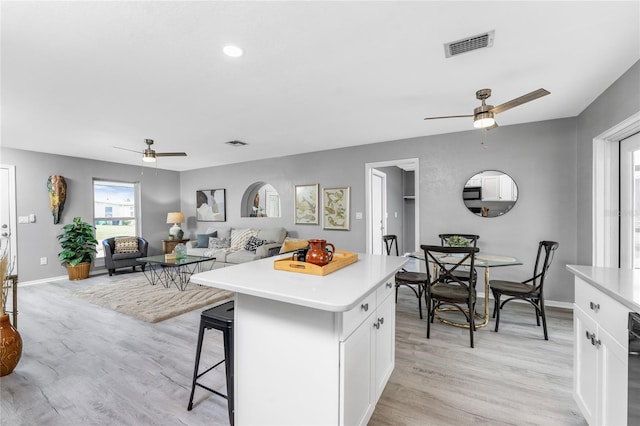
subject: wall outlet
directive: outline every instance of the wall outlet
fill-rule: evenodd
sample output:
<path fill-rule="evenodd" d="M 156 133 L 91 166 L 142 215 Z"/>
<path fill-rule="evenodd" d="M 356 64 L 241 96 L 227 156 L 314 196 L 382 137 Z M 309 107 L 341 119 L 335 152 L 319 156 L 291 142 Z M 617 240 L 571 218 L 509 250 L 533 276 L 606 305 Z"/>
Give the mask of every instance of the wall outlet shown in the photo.
<path fill-rule="evenodd" d="M 356 212 L 355 215 L 355 219 L 360 220 L 364 217 L 363 216 L 362 212 Z"/>
<path fill-rule="evenodd" d="M 29 222 L 29 217 L 27 216 L 19 216 L 18 219 L 18 223 L 23 224 L 28 224 Z"/>
<path fill-rule="evenodd" d="M 48 260 L 47 257 L 41 257 L 40 260 L 40 265 L 46 265 L 48 264 Z"/>

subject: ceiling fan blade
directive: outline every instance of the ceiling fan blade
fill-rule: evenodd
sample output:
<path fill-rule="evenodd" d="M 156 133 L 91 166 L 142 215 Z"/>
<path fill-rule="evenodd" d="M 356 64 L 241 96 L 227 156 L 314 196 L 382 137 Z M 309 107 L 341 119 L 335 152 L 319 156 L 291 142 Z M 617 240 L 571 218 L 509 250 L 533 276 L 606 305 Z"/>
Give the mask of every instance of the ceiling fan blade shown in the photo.
<path fill-rule="evenodd" d="M 160 153 L 156 152 L 155 155 L 157 157 L 179 156 L 187 156 L 187 154 L 183 152 L 168 152 Z"/>
<path fill-rule="evenodd" d="M 542 88 L 539 89 L 504 103 L 493 108 L 489 111 L 495 114 L 503 112 L 507 110 L 550 94 L 550 92 Z"/>
<path fill-rule="evenodd" d="M 143 151 L 128 149 L 129 148 L 125 148 L 114 146 L 112 147 L 114 148 L 124 150 L 141 154 L 142 152 L 143 154 Z"/>
<path fill-rule="evenodd" d="M 473 114 L 469 115 L 455 115 L 449 116 L 433 117 L 429 117 L 423 119 L 425 120 L 444 119 L 449 118 L 468 118 L 473 117 Z"/>

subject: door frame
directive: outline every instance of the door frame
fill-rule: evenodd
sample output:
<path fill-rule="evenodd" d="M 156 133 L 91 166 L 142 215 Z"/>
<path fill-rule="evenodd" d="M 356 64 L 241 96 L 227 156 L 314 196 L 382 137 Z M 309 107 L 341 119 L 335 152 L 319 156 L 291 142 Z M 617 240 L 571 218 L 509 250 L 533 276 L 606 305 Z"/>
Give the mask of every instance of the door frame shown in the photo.
<path fill-rule="evenodd" d="M 388 217 L 387 212 L 387 189 L 386 191 L 387 174 L 375 168 L 371 168 L 371 189 L 370 193 L 371 197 L 371 209 L 369 210 L 371 219 L 369 231 L 371 232 L 373 242 L 374 229 L 376 225 L 373 222 L 373 212 L 379 207 L 374 205 L 377 197 L 374 194 L 374 187 L 373 182 L 376 177 L 380 179 L 381 184 L 380 199 L 381 221 L 382 229 L 381 236 L 387 234 L 387 221 Z M 381 237 L 379 246 L 380 250 L 380 254 L 384 254 L 382 247 L 383 243 Z M 375 254 L 375 245 L 372 244 L 371 253 Z"/>
<path fill-rule="evenodd" d="M 365 200 L 366 210 L 365 214 L 366 218 L 366 253 L 372 253 L 373 248 L 371 228 L 371 224 L 372 198 L 371 194 L 372 188 L 371 182 L 373 169 L 383 167 L 396 166 L 414 170 L 415 202 L 415 222 L 414 226 L 415 234 L 415 244 L 414 251 L 418 251 L 420 242 L 420 216 L 419 211 L 420 207 L 419 174 L 419 158 L 409 158 L 407 159 L 391 160 L 379 162 L 365 163 Z"/>
<path fill-rule="evenodd" d="M 607 130 L 593 139 L 593 176 L 592 199 L 592 265 L 596 267 L 619 267 L 619 161 L 619 141 L 640 131 L 640 111 L 620 123 Z"/>

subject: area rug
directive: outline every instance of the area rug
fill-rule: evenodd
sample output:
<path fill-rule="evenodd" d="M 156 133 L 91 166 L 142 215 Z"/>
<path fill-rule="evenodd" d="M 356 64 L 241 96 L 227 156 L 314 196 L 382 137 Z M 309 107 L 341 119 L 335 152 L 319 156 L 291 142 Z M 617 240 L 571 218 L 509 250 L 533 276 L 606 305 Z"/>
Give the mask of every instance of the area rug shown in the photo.
<path fill-rule="evenodd" d="M 166 288 L 160 284 L 151 286 L 143 274 L 138 276 L 103 285 L 97 285 L 73 292 L 75 296 L 94 304 L 120 312 L 150 323 L 156 323 L 231 297 L 234 293 L 224 290 L 190 283 L 184 291 L 180 291 L 175 287 Z"/>

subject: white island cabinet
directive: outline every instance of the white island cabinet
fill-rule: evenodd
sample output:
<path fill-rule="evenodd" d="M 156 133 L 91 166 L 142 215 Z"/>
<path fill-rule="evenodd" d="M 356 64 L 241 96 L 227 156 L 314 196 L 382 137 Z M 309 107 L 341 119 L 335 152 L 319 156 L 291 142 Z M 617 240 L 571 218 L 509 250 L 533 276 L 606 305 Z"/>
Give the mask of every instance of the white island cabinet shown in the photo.
<path fill-rule="evenodd" d="M 192 277 L 193 282 L 236 292 L 235 299 L 234 333 L 235 425 L 365 425 L 371 417 L 377 401 L 392 372 L 395 361 L 395 328 L 394 275 L 408 260 L 400 257 L 359 254 L 358 262 L 325 276 L 317 276 L 273 269 L 274 257 L 197 274 Z"/>
<path fill-rule="evenodd" d="M 628 336 L 627 327 L 629 311 L 640 311 L 640 271 L 627 270 L 612 268 L 598 268 L 586 266 L 567 265 L 567 269 L 575 275 L 574 331 L 575 335 L 574 350 L 574 398 L 583 415 L 590 425 L 627 425 Z"/>

